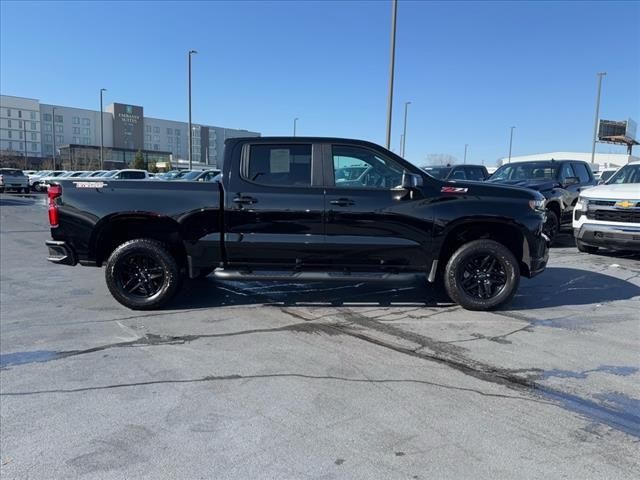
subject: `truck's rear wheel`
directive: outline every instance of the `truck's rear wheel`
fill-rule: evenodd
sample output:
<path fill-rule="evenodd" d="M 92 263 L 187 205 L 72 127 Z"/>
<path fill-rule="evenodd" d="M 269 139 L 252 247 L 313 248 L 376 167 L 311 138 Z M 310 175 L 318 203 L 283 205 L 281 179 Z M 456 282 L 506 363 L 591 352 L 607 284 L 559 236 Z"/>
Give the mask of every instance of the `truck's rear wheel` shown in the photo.
<path fill-rule="evenodd" d="M 453 253 L 445 268 L 444 283 L 446 291 L 452 300 L 467 310 L 489 310 L 494 309 L 508 302 L 513 296 L 518 288 L 520 276 L 519 265 L 511 251 L 503 245 L 495 241 L 483 239 L 473 241 L 463 245 Z"/>
<path fill-rule="evenodd" d="M 171 254 L 163 243 L 150 239 L 135 239 L 126 242 L 116 248 L 107 261 L 105 275 L 108 289 L 117 301 L 128 308 L 142 310 L 159 308 L 168 302 L 178 292 L 181 277 L 179 268 L 175 258 Z"/>

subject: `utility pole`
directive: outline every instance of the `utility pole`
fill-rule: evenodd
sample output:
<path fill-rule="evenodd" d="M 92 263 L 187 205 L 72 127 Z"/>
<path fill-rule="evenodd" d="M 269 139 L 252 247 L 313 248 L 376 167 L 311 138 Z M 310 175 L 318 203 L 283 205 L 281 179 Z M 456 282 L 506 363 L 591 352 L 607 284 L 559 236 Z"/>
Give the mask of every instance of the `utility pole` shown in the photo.
<path fill-rule="evenodd" d="M 513 135 L 513 131 L 516 127 L 515 126 L 511 126 L 510 129 L 510 137 L 509 148 L 508 163 L 510 163 L 511 162 L 512 150 Z"/>
<path fill-rule="evenodd" d="M 55 172 L 56 168 L 56 134 L 55 113 L 56 109 L 57 108 L 53 107 L 52 112 L 52 117 L 53 143 L 53 169 Z"/>
<path fill-rule="evenodd" d="M 599 113 L 601 93 L 602 81 L 603 77 L 607 75 L 606 71 L 597 73 L 598 79 L 598 84 L 596 102 L 594 125 L 592 148 L 591 163 L 593 164 L 595 160 L 595 155 L 597 136 L 598 127 L 599 119 Z"/>
<path fill-rule="evenodd" d="M 386 144 L 386 148 L 390 150 L 391 140 L 392 114 L 393 100 L 394 69 L 395 63 L 395 50 L 396 30 L 397 0 L 392 0 L 392 12 L 391 43 L 391 52 L 389 76 L 389 86 L 387 108 Z"/>
<path fill-rule="evenodd" d="M 192 87 L 192 83 L 191 79 L 192 75 L 192 67 L 191 69 L 192 62 L 191 58 L 193 54 L 197 54 L 197 50 L 189 50 L 188 55 L 188 153 L 189 169 L 192 170 L 192 142 L 193 144 L 192 135 L 192 97 L 191 93 Z"/>
<path fill-rule="evenodd" d="M 297 122 L 299 118 L 297 117 L 294 118 L 293 127 L 293 135 L 295 138 L 296 134 L 297 126 Z"/>
<path fill-rule="evenodd" d="M 104 144 L 103 121 L 103 92 L 107 90 L 105 88 L 101 88 L 100 91 L 100 135 L 101 139 L 100 148 L 100 170 L 104 170 Z"/>
<path fill-rule="evenodd" d="M 464 154 L 464 158 L 463 163 L 466 164 L 467 155 L 468 145 L 469 144 L 465 144 Z"/>
<path fill-rule="evenodd" d="M 404 122 L 402 140 L 401 151 L 401 155 L 404 159 L 405 155 L 406 138 L 407 124 L 407 119 L 408 107 L 411 103 L 410 101 L 406 101 L 404 105 L 405 106 L 404 111 Z"/>

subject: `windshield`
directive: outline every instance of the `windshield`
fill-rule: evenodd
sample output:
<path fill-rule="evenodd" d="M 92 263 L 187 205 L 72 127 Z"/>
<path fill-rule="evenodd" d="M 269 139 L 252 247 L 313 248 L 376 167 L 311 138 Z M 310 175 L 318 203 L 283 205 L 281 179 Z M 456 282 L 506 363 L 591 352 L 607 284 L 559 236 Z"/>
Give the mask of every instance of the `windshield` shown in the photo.
<path fill-rule="evenodd" d="M 633 164 L 624 166 L 617 171 L 605 184 L 631 184 L 640 183 L 640 164 Z"/>
<path fill-rule="evenodd" d="M 102 175 L 100 175 L 100 177 L 107 178 L 109 178 L 114 176 L 120 171 L 116 170 L 111 171 L 107 172 Z"/>
<path fill-rule="evenodd" d="M 181 180 L 194 180 L 204 172 L 201 171 L 190 171 L 181 176 L 177 176 L 174 178 L 178 178 Z"/>
<path fill-rule="evenodd" d="M 445 179 L 448 175 L 452 168 L 450 167 L 422 167 L 425 172 L 431 176 L 435 178 L 440 180 Z"/>
<path fill-rule="evenodd" d="M 501 166 L 490 178 L 490 181 L 503 180 L 517 180 L 540 179 L 552 180 L 556 178 L 556 174 L 558 165 L 547 162 L 529 162 L 525 163 L 515 163 Z"/>

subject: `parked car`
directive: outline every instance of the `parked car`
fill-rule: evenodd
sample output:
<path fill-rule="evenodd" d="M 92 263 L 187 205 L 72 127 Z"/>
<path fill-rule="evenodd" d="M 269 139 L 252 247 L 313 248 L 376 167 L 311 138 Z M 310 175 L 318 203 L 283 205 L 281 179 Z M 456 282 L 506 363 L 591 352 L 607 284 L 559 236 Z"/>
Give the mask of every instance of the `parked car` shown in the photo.
<path fill-rule="evenodd" d="M 33 185 L 33 189 L 39 192 L 46 190 L 48 183 L 54 178 L 61 176 L 67 172 L 63 170 L 57 170 L 53 171 L 50 171 L 47 175 L 41 176 L 34 180 Z"/>
<path fill-rule="evenodd" d="M 218 278 L 251 280 L 410 281 L 420 274 L 431 282 L 442 281 L 449 296 L 466 309 L 489 310 L 507 303 L 516 292 L 521 276 L 532 277 L 543 271 L 548 259 L 547 240 L 542 233 L 544 196 L 532 190 L 477 182 L 443 182 L 432 177 L 394 153 L 369 142 L 344 139 L 292 137 L 228 138 L 220 182 L 165 182 L 103 180 L 103 186 L 60 180 L 49 189 L 49 218 L 52 240 L 47 241 L 50 262 L 69 265 L 106 266 L 107 288 L 118 302 L 132 309 L 154 309 L 166 304 L 178 290 L 183 272 L 193 279 L 214 272 Z M 360 186 L 342 186 L 334 181 L 337 160 L 368 165 L 373 171 Z"/>
<path fill-rule="evenodd" d="M 180 177 L 175 180 L 180 181 L 198 181 L 205 182 L 212 181 L 213 178 L 220 173 L 220 170 L 214 169 L 210 169 L 212 170 L 191 171 Z"/>
<path fill-rule="evenodd" d="M 502 166 L 489 178 L 488 182 L 529 188 L 543 194 L 546 200 L 546 219 L 543 232 L 553 241 L 563 226 L 571 227 L 573 209 L 581 190 L 596 185 L 596 181 L 588 164 L 582 161 L 531 161 L 510 163 Z"/>
<path fill-rule="evenodd" d="M 52 171 L 50 170 L 44 170 L 42 171 L 38 171 L 28 176 L 30 189 L 34 189 L 34 182 L 38 181 L 41 177 L 45 177 L 52 173 Z"/>
<path fill-rule="evenodd" d="M 596 179 L 598 182 L 598 184 L 602 184 L 607 182 L 607 180 L 619 169 L 617 168 L 605 168 L 599 172 L 595 175 Z"/>
<path fill-rule="evenodd" d="M 620 168 L 609 180 L 606 184 L 582 191 L 574 210 L 573 223 L 573 229 L 578 251 L 595 254 L 601 247 L 617 250 L 629 250 L 640 251 L 640 162 L 632 162 Z"/>
<path fill-rule="evenodd" d="M 21 193 L 29 193 L 30 190 L 28 177 L 24 174 L 22 170 L 13 168 L 0 168 L 0 193 L 12 190 Z"/>
<path fill-rule="evenodd" d="M 95 170 L 97 171 L 90 172 L 87 174 L 87 178 L 90 178 L 100 176 L 108 172 L 108 170 Z"/>
<path fill-rule="evenodd" d="M 124 169 L 119 171 L 114 175 L 109 178 L 119 180 L 149 180 L 149 174 L 146 170 L 136 169 Z"/>
<path fill-rule="evenodd" d="M 187 172 L 189 171 L 187 170 L 172 170 L 167 172 L 166 172 L 159 174 L 158 174 L 157 178 L 161 180 L 171 180 L 177 176 L 178 175 L 182 175 Z M 183 172 L 185 173 L 180 173 Z"/>
<path fill-rule="evenodd" d="M 422 169 L 427 173 L 433 177 L 442 180 L 465 180 L 484 181 L 490 176 L 487 169 L 484 165 L 480 165 L 462 164 L 464 165 L 430 166 L 423 166 Z"/>

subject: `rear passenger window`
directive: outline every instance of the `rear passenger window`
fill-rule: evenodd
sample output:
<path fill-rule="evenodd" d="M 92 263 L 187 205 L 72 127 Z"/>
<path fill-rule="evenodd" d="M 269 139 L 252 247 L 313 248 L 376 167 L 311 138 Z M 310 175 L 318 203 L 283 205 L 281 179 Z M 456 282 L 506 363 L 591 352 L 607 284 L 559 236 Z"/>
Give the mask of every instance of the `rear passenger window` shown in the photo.
<path fill-rule="evenodd" d="M 253 182 L 265 185 L 280 186 L 298 186 L 303 187 L 311 185 L 311 144 L 305 145 L 251 145 L 248 166 L 245 171 L 247 179 Z"/>
<path fill-rule="evenodd" d="M 463 180 L 467 178 L 466 177 L 464 170 L 460 169 L 456 169 L 453 173 L 449 178 L 452 179 L 459 179 Z"/>
<path fill-rule="evenodd" d="M 591 181 L 591 178 L 587 169 L 587 166 L 582 163 L 575 163 L 573 166 L 576 174 L 579 178 L 580 179 L 580 183 L 587 183 Z"/>
<path fill-rule="evenodd" d="M 122 179 L 145 179 L 146 177 L 144 172 L 122 172 L 121 176 L 119 177 Z"/>
<path fill-rule="evenodd" d="M 484 171 L 480 168 L 476 167 L 467 167 L 466 170 L 467 179 L 470 180 L 481 181 L 485 179 Z"/>

